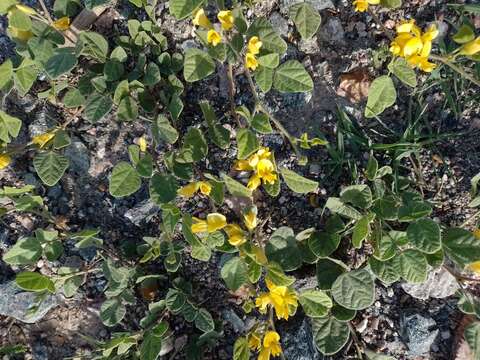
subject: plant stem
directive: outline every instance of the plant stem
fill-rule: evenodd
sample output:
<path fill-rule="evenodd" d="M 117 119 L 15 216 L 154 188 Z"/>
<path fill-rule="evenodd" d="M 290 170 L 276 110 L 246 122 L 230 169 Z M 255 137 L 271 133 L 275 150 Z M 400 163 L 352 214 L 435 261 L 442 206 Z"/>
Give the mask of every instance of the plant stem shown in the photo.
<path fill-rule="evenodd" d="M 301 153 L 298 147 L 294 138 L 290 134 L 283 126 L 280 121 L 273 116 L 266 108 L 262 103 L 259 98 L 249 70 L 245 68 L 244 73 L 247 78 L 251 91 L 254 97 L 255 103 L 258 110 L 262 112 L 269 117 L 279 131 L 287 138 L 291 145 L 296 155 L 300 161 L 304 158 Z"/>
<path fill-rule="evenodd" d="M 231 115 L 235 120 L 241 129 L 242 125 L 239 119 L 238 115 L 235 110 L 235 103 L 234 96 L 235 84 L 233 76 L 233 66 L 232 64 L 228 64 L 227 74 L 228 80 L 229 90 L 228 88 L 229 94 L 230 109 Z"/>
<path fill-rule="evenodd" d="M 475 213 L 463 222 L 460 227 L 464 227 L 473 220 L 480 215 L 480 211 L 478 211 Z"/>
<path fill-rule="evenodd" d="M 463 281 L 480 282 L 480 278 L 468 277 L 470 276 L 463 275 L 459 273 L 453 269 L 445 265 L 443 265 L 444 269 L 445 269 L 453 276 L 458 280 L 461 281 Z"/>
<path fill-rule="evenodd" d="M 39 2 L 41 6 L 43 11 L 44 11 L 45 15 L 50 23 L 53 23 L 53 19 L 51 17 L 47 7 L 46 6 L 44 2 L 44 0 L 39 0 Z"/>
<path fill-rule="evenodd" d="M 348 322 L 348 326 L 353 339 L 353 342 L 356 349 L 357 354 L 360 360 L 364 359 L 363 358 L 363 352 L 360 345 L 361 343 L 358 338 L 355 330 L 351 324 L 352 323 Z"/>
<path fill-rule="evenodd" d="M 436 60 L 446 65 L 458 73 L 462 76 L 470 81 L 479 87 L 480 87 L 480 80 L 475 78 L 475 77 L 468 73 L 463 69 L 450 61 L 450 60 L 445 57 L 432 54 L 430 56 L 431 59 Z"/>

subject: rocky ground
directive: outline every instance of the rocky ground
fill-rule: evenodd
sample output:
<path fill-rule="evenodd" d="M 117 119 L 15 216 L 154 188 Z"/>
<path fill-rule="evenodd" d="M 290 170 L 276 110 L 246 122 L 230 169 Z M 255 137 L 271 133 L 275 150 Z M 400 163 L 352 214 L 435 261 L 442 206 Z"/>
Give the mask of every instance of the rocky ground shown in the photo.
<path fill-rule="evenodd" d="M 387 41 L 380 28 L 369 15 L 354 13 L 350 1 L 316 0 L 311 2 L 322 14 L 322 24 L 317 36 L 308 41 L 299 40 L 286 16 L 288 7 L 296 0 L 264 0 L 249 13 L 268 17 L 284 38 L 291 39 L 287 57 L 301 59 L 314 78 L 315 89 L 312 93 L 289 95 L 270 93 L 265 99 L 269 107 L 291 132 L 298 136 L 306 131 L 313 136 L 322 135 L 335 145 L 338 128 L 337 106 L 343 107 L 363 132 L 376 141 L 387 143 L 397 141 L 405 128 L 408 97 L 403 89 L 397 105 L 382 117 L 388 128 L 362 118 L 363 104 L 354 104 L 339 94 L 340 75 L 358 67 L 366 67 L 373 76 L 381 71 L 371 66 L 371 52 Z M 80 119 L 71 126 L 73 145 L 66 150 L 72 164 L 59 184 L 47 189 L 36 176 L 29 155 L 16 160 L 10 170 L 0 171 L 0 185 L 32 184 L 45 199 L 52 214 L 63 220 L 68 231 L 77 231 L 87 226 L 99 228 L 107 247 L 112 250 L 125 249 L 141 242 L 141 237 L 158 234 L 159 208 L 148 201 L 148 190 L 145 186 L 134 195 L 124 199 L 113 199 L 108 192 L 108 177 L 114 164 L 127 157 L 126 147 L 148 131 L 142 123 L 120 124 L 112 117 L 93 125 Z M 434 273 L 425 284 L 413 286 L 399 284 L 386 288 L 378 284 L 375 305 L 357 315 L 352 323 L 365 347 L 391 355 L 398 359 L 455 359 L 461 345 L 459 335 L 466 320 L 455 307 L 456 283 L 450 274 Z M 480 169 L 478 136 L 480 131 L 479 94 L 468 88 L 458 103 L 460 111 L 457 115 L 448 106 L 440 88 L 426 90 L 424 97 L 423 132 L 434 134 L 462 134 L 444 138 L 427 145 L 420 151 L 420 159 L 403 161 L 405 175 L 418 183 L 426 198 L 435 205 L 435 216 L 447 225 L 460 225 L 473 211 L 468 208 L 470 180 Z M 0 260 L 0 344 L 25 343 L 29 347 L 25 359 L 61 359 L 73 356 L 76 350 L 87 356 L 92 348 L 81 334 L 97 339 L 107 339 L 110 332 L 122 330 L 122 325 L 112 329 L 104 327 L 98 317 L 105 280 L 93 274 L 73 299 L 52 295 L 32 318 L 26 311 L 35 299 L 28 293 L 21 293 L 11 284 L 15 271 Z M 259 218 L 270 216 L 269 230 L 286 224 L 297 231 L 316 225 L 326 197 L 336 195 L 349 180 L 347 168 L 337 174 L 331 171 L 330 156 L 324 147 L 309 151 L 309 165 L 294 169 L 321 183 L 316 199 L 306 199 L 287 190 L 277 199 L 258 198 Z M 206 359 L 231 359 L 233 340 L 252 324 L 252 318 L 244 314 L 233 295 L 228 292 L 219 276 L 220 265 L 226 260 L 218 253 L 208 264 L 185 257 L 181 273 L 195 285 L 197 298 L 224 326 L 224 335 L 206 355 Z M 17 141 L 22 144 L 68 116 L 55 107 L 30 95 L 20 98 L 12 94 L 4 103 L 10 113 L 22 119 L 24 125 Z M 402 10 L 379 12 L 380 21 L 389 29 L 400 18 L 415 17 L 420 25 L 437 20 L 443 36 L 453 29 L 448 22 L 454 15 L 443 0 L 405 0 Z M 187 88 L 183 123 L 185 127 L 200 120 L 198 100 L 209 99 L 219 114 L 228 107 L 227 85 L 221 73 Z M 313 346 L 310 325 L 302 313 L 293 320 L 279 325 L 286 357 L 290 360 L 322 359 Z M 167 3 L 158 4 L 157 13 L 171 44 L 181 50 L 193 46 L 193 31 L 189 21 L 176 21 L 169 15 Z M 0 224 L 0 253 L 41 224 L 41 220 L 30 214 L 6 217 L 6 224 Z M 96 261 L 94 252 L 78 250 L 67 243 L 67 251 L 57 263 L 39 262 L 36 267 L 46 272 L 66 264 L 90 265 Z M 278 163 L 295 166 L 288 145 L 280 135 L 265 136 L 264 143 L 274 149 Z M 135 11 L 124 1 L 116 10 L 107 12 L 114 29 L 103 27 L 105 35 L 110 31 L 124 29 L 125 17 Z M 211 157 L 208 167 L 228 171 L 236 154 L 220 152 Z M 348 160 L 363 169 L 369 154 L 347 141 Z M 245 78 L 237 76 L 237 105 L 252 103 Z M 5 34 L 5 22 L 0 20 L 0 63 L 14 50 Z M 312 286 L 316 282 L 314 268 L 307 267 L 298 272 L 298 288 Z M 130 310 L 124 326 L 135 330 L 146 308 L 146 303 Z M 350 342 L 334 359 L 356 359 L 355 346 Z M 182 347 L 185 338 L 181 336 L 170 345 L 169 359 L 183 358 L 174 351 Z M 206 209 L 207 204 L 185 202 L 181 207 L 197 214 Z M 194 330 L 172 320 L 178 334 L 190 334 Z M 387 154 L 380 153 L 379 159 L 387 161 Z M 102 21 L 94 25 L 102 33 Z M 480 28 L 480 15 L 474 22 Z"/>

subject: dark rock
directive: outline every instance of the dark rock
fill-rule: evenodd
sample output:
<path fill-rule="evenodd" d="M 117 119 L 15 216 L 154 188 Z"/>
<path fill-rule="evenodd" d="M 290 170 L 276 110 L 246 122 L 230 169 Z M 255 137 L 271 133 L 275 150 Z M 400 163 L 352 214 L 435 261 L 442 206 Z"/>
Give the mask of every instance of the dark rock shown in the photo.
<path fill-rule="evenodd" d="M 437 329 L 433 329 L 437 326 L 435 320 L 417 313 L 402 314 L 400 321 L 400 335 L 408 348 L 411 355 L 420 356 L 429 353 L 430 349 L 440 331 Z"/>
<path fill-rule="evenodd" d="M 320 360 L 324 358 L 315 348 L 311 326 L 307 318 L 296 320 L 297 317 L 288 321 L 285 326 L 282 326 L 279 330 L 281 338 L 282 346 L 286 359 L 303 360 Z"/>
<path fill-rule="evenodd" d="M 68 171 L 73 172 L 77 174 L 82 176 L 87 174 L 90 167 L 89 151 L 83 142 L 74 140 L 71 145 L 67 147 L 65 151 L 65 156 L 70 159 L 70 163 Z"/>
<path fill-rule="evenodd" d="M 134 224 L 138 226 L 144 221 L 148 222 L 159 210 L 159 207 L 150 201 L 149 200 L 145 200 L 140 203 L 126 212 L 124 216 Z"/>

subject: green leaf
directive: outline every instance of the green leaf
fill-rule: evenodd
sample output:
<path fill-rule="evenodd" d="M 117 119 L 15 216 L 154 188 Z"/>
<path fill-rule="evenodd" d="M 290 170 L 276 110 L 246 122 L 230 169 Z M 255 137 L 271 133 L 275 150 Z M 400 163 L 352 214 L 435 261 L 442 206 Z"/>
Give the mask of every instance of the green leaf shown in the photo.
<path fill-rule="evenodd" d="M 299 294 L 299 301 L 306 315 L 312 318 L 317 318 L 326 316 L 331 308 L 333 307 L 333 303 L 329 296 L 323 291 L 319 290 L 312 289 L 308 289 L 303 291 Z"/>
<path fill-rule="evenodd" d="M 238 156 L 239 159 L 245 159 L 255 152 L 259 149 L 259 143 L 256 136 L 254 132 L 246 128 L 242 128 L 237 131 L 236 140 L 237 138 Z"/>
<path fill-rule="evenodd" d="M 369 237 L 371 231 L 370 227 L 370 223 L 374 220 L 375 214 L 370 213 L 364 216 L 359 220 L 356 223 L 353 230 L 352 239 L 352 245 L 357 249 L 361 248 L 363 241 Z"/>
<path fill-rule="evenodd" d="M 166 296 L 165 300 L 167 308 L 173 313 L 176 314 L 180 312 L 186 301 L 186 297 L 184 293 L 178 290 L 174 289 L 169 289 Z"/>
<path fill-rule="evenodd" d="M 416 74 L 413 68 L 407 63 L 405 59 L 401 58 L 397 58 L 391 62 L 388 66 L 388 70 L 391 72 L 400 80 L 405 84 L 411 87 L 417 87 L 417 81 Z"/>
<path fill-rule="evenodd" d="M 201 101 L 200 106 L 204 117 L 207 122 L 208 126 L 208 133 L 210 137 L 214 144 L 223 149 L 227 149 L 230 143 L 230 131 L 221 125 L 217 123 L 217 119 L 214 111 L 210 104 L 206 101 Z"/>
<path fill-rule="evenodd" d="M 14 76 L 14 80 L 15 88 L 19 91 L 20 95 L 25 96 L 28 92 L 32 86 L 36 79 L 38 74 L 38 70 L 36 65 L 34 61 L 25 57 L 21 64 L 15 71 Z"/>
<path fill-rule="evenodd" d="M 126 307 L 122 304 L 120 300 L 116 298 L 112 298 L 106 300 L 102 305 L 100 309 L 100 317 L 103 324 L 110 327 L 115 325 L 119 323 L 124 317 L 126 313 Z"/>
<path fill-rule="evenodd" d="M 205 52 L 198 49 L 191 48 L 186 50 L 184 62 L 184 77 L 187 82 L 194 82 L 205 78 L 214 72 L 215 68 L 215 64 L 212 58 Z"/>
<path fill-rule="evenodd" d="M 239 257 L 234 257 L 226 262 L 223 266 L 221 270 L 221 276 L 227 285 L 230 290 L 235 291 L 239 289 L 242 285 L 248 282 L 248 276 L 247 272 L 248 270 L 246 265 L 243 259 Z"/>
<path fill-rule="evenodd" d="M 475 360 L 478 360 L 480 357 L 480 322 L 474 322 L 465 328 L 464 333 L 465 340 L 466 340 L 468 344 L 474 355 Z"/>
<path fill-rule="evenodd" d="M 359 212 L 354 208 L 350 206 L 343 203 L 341 199 L 334 197 L 328 197 L 327 201 L 325 206 L 333 213 L 335 213 L 348 218 L 355 220 L 359 220 L 362 216 L 360 212 Z"/>
<path fill-rule="evenodd" d="M 274 80 L 274 88 L 281 92 L 307 92 L 313 90 L 313 81 L 310 76 L 301 63 L 296 60 L 288 60 L 282 64 L 278 67 L 275 73 Z"/>
<path fill-rule="evenodd" d="M 195 326 L 200 330 L 206 333 L 214 330 L 215 328 L 214 322 L 212 317 L 210 313 L 204 308 L 200 308 L 198 312 L 197 316 L 195 319 Z"/>
<path fill-rule="evenodd" d="M 418 250 L 409 249 L 402 252 L 398 257 L 400 272 L 401 276 L 407 281 L 411 283 L 421 283 L 425 281 L 427 277 L 427 261 L 424 255 Z"/>
<path fill-rule="evenodd" d="M 366 308 L 373 304 L 375 297 L 375 287 L 374 282 L 369 272 L 365 269 L 355 270 L 342 274 L 337 278 L 332 286 L 332 295 L 336 302 L 347 309 L 356 310 L 361 310 Z"/>
<path fill-rule="evenodd" d="M 347 323 L 339 321 L 331 316 L 314 319 L 312 321 L 312 327 L 314 343 L 319 352 L 325 355 L 333 355 L 342 349 L 348 341 L 350 335 L 350 331 Z"/>
<path fill-rule="evenodd" d="M 38 176 L 39 176 L 43 183 L 49 186 L 55 185 L 60 179 L 63 175 L 66 170 L 69 166 L 69 160 L 64 156 L 51 151 L 37 154 L 33 160 L 33 164 Z"/>
<path fill-rule="evenodd" d="M 178 19 L 182 19 L 187 17 L 205 1 L 203 0 L 169 0 L 169 6 L 171 14 L 175 16 Z"/>
<path fill-rule="evenodd" d="M 52 241 L 44 245 L 44 254 L 48 261 L 56 261 L 63 253 L 64 249 L 61 241 Z"/>
<path fill-rule="evenodd" d="M 423 218 L 411 223 L 410 223 L 407 229 L 407 234 L 409 242 L 416 248 L 421 251 L 425 253 L 431 254 L 436 252 L 440 250 L 442 245 L 441 240 L 441 235 L 440 228 L 438 224 L 432 220 L 427 218 Z"/>
<path fill-rule="evenodd" d="M 8 18 L 9 26 L 24 31 L 30 31 L 32 28 L 32 22 L 29 16 L 22 11 L 15 7 L 8 12 Z"/>
<path fill-rule="evenodd" d="M 322 258 L 327 257 L 335 251 L 338 247 L 340 243 L 341 237 L 337 234 L 325 232 L 321 232 L 315 231 L 317 232 L 312 233 L 308 241 L 308 245 L 311 251 L 318 257 Z"/>
<path fill-rule="evenodd" d="M 122 161 L 115 165 L 112 172 L 109 183 L 109 191 L 112 196 L 117 197 L 124 197 L 130 195 L 134 193 L 140 188 L 141 184 L 141 179 L 139 175 L 135 169 L 129 163 Z"/>
<path fill-rule="evenodd" d="M 248 344 L 247 338 L 243 337 L 240 337 L 235 341 L 233 351 L 233 360 L 250 360 L 251 353 Z"/>
<path fill-rule="evenodd" d="M 367 178 L 371 181 L 375 180 L 377 174 L 378 168 L 378 162 L 376 158 L 372 155 L 370 155 L 367 166 L 366 173 Z"/>
<path fill-rule="evenodd" d="M 298 174 L 293 171 L 286 168 L 281 168 L 280 171 L 284 180 L 289 188 L 294 192 L 303 194 L 316 191 L 318 187 L 318 182 L 305 178 Z"/>
<path fill-rule="evenodd" d="M 263 113 L 256 113 L 251 121 L 251 125 L 253 129 L 262 134 L 269 134 L 273 132 L 273 131 L 268 115 L 267 115 Z"/>
<path fill-rule="evenodd" d="M 253 36 L 258 36 L 262 42 L 262 50 L 269 52 L 274 52 L 280 54 L 285 53 L 287 49 L 287 45 L 285 41 L 280 37 L 271 24 L 266 18 L 261 17 L 257 17 L 248 29 L 247 34 L 247 38 L 251 38 Z"/>
<path fill-rule="evenodd" d="M 384 7 L 392 9 L 401 7 L 402 3 L 402 0 L 380 0 L 380 4 Z"/>
<path fill-rule="evenodd" d="M 144 77 L 143 82 L 144 85 L 151 86 L 155 85 L 161 81 L 161 77 L 160 70 L 158 66 L 158 65 L 153 62 L 149 62 L 146 68 Z"/>
<path fill-rule="evenodd" d="M 347 309 L 337 304 L 335 302 L 331 310 L 331 313 L 333 317 L 340 321 L 345 322 L 349 321 L 355 318 L 356 314 L 356 310 Z"/>
<path fill-rule="evenodd" d="M 347 269 L 345 265 L 341 262 L 330 258 L 324 258 L 326 259 L 321 259 L 317 262 L 316 271 L 317 279 L 318 283 L 318 287 L 323 290 L 330 290 L 333 284 L 340 275 L 344 273 Z"/>
<path fill-rule="evenodd" d="M 173 95 L 170 102 L 167 108 L 170 113 L 173 120 L 174 121 L 178 120 L 179 117 L 183 110 L 184 106 L 182 101 L 179 96 Z"/>
<path fill-rule="evenodd" d="M 186 163 L 190 163 L 199 161 L 206 157 L 208 153 L 208 145 L 202 132 L 200 129 L 195 128 L 191 127 L 188 131 L 184 138 L 184 142 L 179 154 L 179 155 L 176 159 L 177 162 Z"/>
<path fill-rule="evenodd" d="M 305 3 L 296 4 L 289 8 L 289 17 L 292 19 L 296 26 L 298 31 L 303 39 L 308 39 L 315 35 L 320 25 L 321 21 L 321 17 L 316 9 L 310 4 L 305 2 Z"/>
<path fill-rule="evenodd" d="M 135 120 L 138 116 L 138 106 L 136 101 L 133 97 L 129 96 L 124 96 L 120 101 L 117 111 L 117 117 L 119 121 L 131 121 Z"/>
<path fill-rule="evenodd" d="M 427 203 L 423 201 L 410 201 L 400 207 L 398 211 L 398 217 L 399 221 L 404 222 L 408 222 L 430 215 L 432 211 L 432 207 Z"/>
<path fill-rule="evenodd" d="M 106 80 L 111 82 L 116 81 L 120 79 L 124 73 L 124 67 L 122 63 L 120 61 L 112 59 L 108 59 L 104 66 L 104 76 Z"/>
<path fill-rule="evenodd" d="M 277 286 L 289 286 L 293 284 L 295 280 L 296 279 L 292 276 L 287 276 L 282 268 L 279 264 L 272 262 L 267 265 L 267 269 L 266 278 L 267 279 Z"/>
<path fill-rule="evenodd" d="M 375 213 L 378 218 L 385 220 L 396 220 L 398 217 L 398 208 L 396 199 L 392 196 L 386 196 L 386 197 L 378 199 L 375 201 L 371 209 Z"/>
<path fill-rule="evenodd" d="M 255 79 L 257 84 L 261 90 L 262 91 L 266 93 L 266 92 L 270 91 L 273 85 L 273 82 L 274 70 L 266 67 L 260 66 L 256 69 L 255 73 Z"/>
<path fill-rule="evenodd" d="M 13 71 L 13 65 L 11 59 L 6 59 L 0 66 L 0 90 L 1 90 L 12 80 L 14 72 Z"/>
<path fill-rule="evenodd" d="M 258 61 L 261 66 L 271 69 L 276 69 L 279 65 L 279 58 L 280 58 L 278 53 L 271 53 L 269 54 L 263 55 L 258 57 Z"/>
<path fill-rule="evenodd" d="M 89 31 L 82 31 L 79 36 L 79 40 L 82 42 L 83 48 L 81 54 L 88 57 L 103 63 L 106 61 L 108 53 L 108 43 L 106 39 L 101 35 L 97 33 Z"/>
<path fill-rule="evenodd" d="M 450 228 L 445 231 L 443 238 L 443 247 L 447 256 L 456 263 L 462 267 L 480 259 L 480 241 L 470 232 L 460 228 Z"/>
<path fill-rule="evenodd" d="M 108 114 L 112 107 L 112 101 L 109 95 L 103 95 L 95 92 L 88 97 L 83 114 L 88 121 L 92 123 L 95 123 L 102 119 L 104 116 Z"/>
<path fill-rule="evenodd" d="M 372 200 L 372 194 L 370 188 L 366 185 L 352 185 L 343 189 L 340 193 L 340 197 L 343 203 L 349 203 L 358 208 L 364 209 L 368 208 L 371 204 Z"/>
<path fill-rule="evenodd" d="M 0 111 L 0 141 L 7 143 L 9 143 L 11 138 L 16 138 L 20 131 L 22 125 L 22 121 L 15 117 L 9 115 L 1 110 Z"/>
<path fill-rule="evenodd" d="M 173 175 L 156 173 L 153 176 L 150 181 L 149 187 L 150 197 L 153 201 L 155 203 L 159 205 L 170 202 L 175 199 L 179 187 L 177 181 Z"/>
<path fill-rule="evenodd" d="M 17 275 L 15 280 L 17 285 L 22 289 L 27 291 L 38 292 L 47 290 L 53 293 L 55 292 L 55 286 L 52 280 L 48 277 L 39 273 L 35 272 L 30 272 L 22 272 Z"/>
<path fill-rule="evenodd" d="M 118 46 L 111 52 L 110 57 L 110 59 L 116 60 L 122 63 L 126 62 L 128 58 L 128 55 L 123 47 L 119 46 Z"/>
<path fill-rule="evenodd" d="M 63 103 L 66 108 L 77 108 L 85 104 L 86 100 L 79 90 L 74 88 L 70 88 L 66 93 L 63 98 Z"/>
<path fill-rule="evenodd" d="M 7 12 L 10 8 L 18 3 L 18 1 L 16 0 L 4 0 L 0 2 L 0 14 L 3 15 L 7 14 Z"/>
<path fill-rule="evenodd" d="M 385 75 L 377 78 L 373 81 L 369 88 L 367 104 L 365 110 L 365 115 L 368 119 L 376 116 L 380 114 L 387 108 L 391 106 L 395 103 L 397 95 L 392 79 Z"/>
<path fill-rule="evenodd" d="M 467 24 L 462 24 L 455 34 L 452 36 L 452 40 L 459 44 L 464 44 L 474 40 L 475 36 L 475 33 L 471 26 Z"/>
<path fill-rule="evenodd" d="M 141 177 L 149 178 L 152 176 L 153 170 L 153 160 L 152 156 L 148 153 L 146 153 L 138 162 L 136 165 L 136 169 L 138 173 Z"/>
<path fill-rule="evenodd" d="M 399 268 L 400 263 L 395 258 L 385 261 L 381 261 L 372 256 L 369 261 L 370 268 L 377 278 L 381 280 L 384 283 L 388 285 L 400 280 L 400 266 Z"/>
<path fill-rule="evenodd" d="M 17 240 L 16 244 L 9 249 L 3 256 L 3 261 L 8 264 L 13 265 L 24 265 L 33 264 L 40 259 L 42 252 L 42 248 L 40 242 L 36 238 L 32 237 L 25 237 Z"/>
<path fill-rule="evenodd" d="M 293 230 L 288 227 L 279 227 L 271 236 L 265 247 L 265 253 L 269 261 L 273 261 L 281 265 L 282 268 L 286 271 L 292 271 L 299 268 L 302 264 L 302 255 L 300 250 L 298 247 Z"/>
<path fill-rule="evenodd" d="M 49 59 L 45 65 L 45 70 L 51 79 L 56 79 L 62 75 L 70 72 L 77 64 L 77 58 L 72 52 L 63 51 L 54 55 Z"/>
<path fill-rule="evenodd" d="M 161 336 L 156 336 L 155 331 L 149 331 L 144 334 L 143 340 L 140 346 L 140 358 L 143 360 L 155 360 L 159 358 L 162 347 L 162 340 Z"/>
<path fill-rule="evenodd" d="M 222 174 L 222 180 L 224 181 L 225 185 L 230 193 L 234 196 L 243 197 L 251 197 L 252 195 L 252 191 L 237 181 L 225 174 Z"/>
<path fill-rule="evenodd" d="M 154 139 L 157 144 L 161 144 L 162 141 L 165 141 L 167 143 L 172 144 L 176 142 L 178 138 L 178 133 L 176 129 L 172 126 L 169 121 L 164 115 L 160 114 L 152 124 L 152 134 Z"/>

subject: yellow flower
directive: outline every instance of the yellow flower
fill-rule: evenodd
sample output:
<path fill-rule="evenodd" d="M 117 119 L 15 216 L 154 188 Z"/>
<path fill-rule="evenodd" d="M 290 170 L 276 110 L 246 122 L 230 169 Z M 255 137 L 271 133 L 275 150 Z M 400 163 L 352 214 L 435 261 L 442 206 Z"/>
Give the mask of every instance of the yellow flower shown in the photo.
<path fill-rule="evenodd" d="M 480 274 L 480 261 L 477 261 L 468 265 L 468 269 L 477 274 Z"/>
<path fill-rule="evenodd" d="M 208 43 L 212 44 L 212 46 L 216 46 L 220 43 L 222 39 L 220 34 L 216 31 L 212 29 L 208 31 L 207 35 L 207 39 Z"/>
<path fill-rule="evenodd" d="M 220 11 L 217 16 L 224 30 L 229 30 L 233 27 L 234 23 L 234 17 L 232 11 L 228 10 L 226 11 Z"/>
<path fill-rule="evenodd" d="M 30 31 L 21 30 L 17 28 L 11 27 L 9 27 L 8 30 L 10 34 L 11 37 L 19 40 L 23 42 L 27 42 L 33 35 L 34 34 Z"/>
<path fill-rule="evenodd" d="M 231 245 L 237 247 L 245 243 L 247 240 L 246 234 L 238 224 L 228 224 L 224 229 L 228 237 L 228 240 Z"/>
<path fill-rule="evenodd" d="M 428 61 L 432 47 L 432 42 L 438 35 L 438 29 L 434 24 L 430 25 L 423 34 L 420 28 L 415 24 L 415 20 L 408 21 L 404 21 L 396 27 L 397 35 L 390 45 L 390 50 L 393 55 L 405 58 L 408 63 L 413 67 L 417 67 L 426 72 L 431 72 L 436 66 L 435 64 Z"/>
<path fill-rule="evenodd" d="M 211 191 L 211 185 L 207 182 L 201 181 L 197 181 L 199 182 L 192 182 L 184 186 L 177 190 L 177 194 L 189 198 L 193 196 L 199 189 L 201 193 L 205 195 L 209 195 Z"/>
<path fill-rule="evenodd" d="M 243 213 L 243 217 L 244 223 L 248 230 L 250 231 L 254 230 L 257 225 L 257 209 L 254 205 L 247 210 L 247 211 Z"/>
<path fill-rule="evenodd" d="M 262 48 L 262 43 L 257 36 L 254 36 L 250 38 L 248 45 L 248 52 L 254 55 L 258 54 L 260 51 L 261 46 Z"/>
<path fill-rule="evenodd" d="M 477 228 L 477 229 L 473 231 L 473 235 L 478 239 L 480 239 L 480 228 Z"/>
<path fill-rule="evenodd" d="M 262 347 L 257 360 L 269 360 L 271 355 L 275 357 L 281 354 L 282 352 L 281 346 L 279 340 L 280 342 L 280 337 L 278 333 L 274 331 L 267 331 L 264 337 Z"/>
<path fill-rule="evenodd" d="M 288 320 L 290 313 L 290 307 L 295 309 L 298 305 L 296 293 L 285 286 L 277 286 L 267 280 L 267 287 L 270 291 L 267 293 L 262 293 L 256 300 L 256 305 L 259 309 L 260 312 L 265 313 L 268 305 L 270 305 L 274 307 L 276 315 L 278 319 L 282 319 Z"/>
<path fill-rule="evenodd" d="M 255 56 L 255 55 L 249 52 L 247 52 L 245 58 L 245 64 L 247 68 L 253 70 L 254 72 L 258 66 L 258 61 Z"/>
<path fill-rule="evenodd" d="M 380 3 L 380 0 L 356 0 L 352 2 L 355 7 L 355 11 L 360 12 L 365 12 L 368 8 L 369 5 L 376 5 Z"/>
<path fill-rule="evenodd" d="M 461 55 L 465 55 L 469 56 L 477 54 L 480 50 L 480 36 L 475 39 L 463 45 L 460 50 L 459 54 Z"/>
<path fill-rule="evenodd" d="M 52 26 L 56 29 L 60 31 L 64 31 L 68 29 L 70 25 L 70 21 L 69 17 L 63 17 L 53 22 Z"/>
<path fill-rule="evenodd" d="M 147 148 L 147 143 L 146 139 L 143 136 L 138 139 L 138 143 L 140 150 L 140 151 L 145 152 L 146 152 Z"/>
<path fill-rule="evenodd" d="M 194 224 L 192 224 L 191 229 L 193 233 L 199 233 L 206 232 L 211 233 L 223 229 L 227 225 L 225 216 L 221 214 L 217 213 L 212 213 L 207 215 L 207 219 L 203 220 L 193 217 Z"/>
<path fill-rule="evenodd" d="M 194 25 L 202 27 L 206 29 L 211 29 L 212 27 L 212 25 L 210 21 L 207 16 L 206 16 L 203 8 L 201 8 L 195 13 L 194 17 L 193 22 Z"/>
<path fill-rule="evenodd" d="M 19 10 L 28 15 L 32 15 L 36 14 L 36 12 L 33 8 L 20 4 L 15 5 L 15 7 Z"/>
<path fill-rule="evenodd" d="M 261 341 L 260 334 L 253 332 L 248 337 L 248 344 L 249 348 L 255 350 L 259 350 L 261 346 Z"/>
<path fill-rule="evenodd" d="M 260 186 L 262 182 L 272 184 L 277 180 L 277 175 L 275 171 L 275 167 L 272 154 L 268 148 L 261 148 L 254 154 L 249 158 L 245 160 L 238 160 L 234 165 L 235 170 L 244 171 L 254 171 L 248 182 L 247 187 L 252 190 L 254 190 Z"/>
<path fill-rule="evenodd" d="M 0 170 L 6 168 L 11 162 L 11 157 L 7 154 L 0 154 Z"/>
<path fill-rule="evenodd" d="M 53 132 L 48 132 L 43 134 L 35 136 L 32 139 L 32 143 L 37 145 L 40 147 L 38 148 L 43 148 L 55 135 L 55 133 Z"/>

